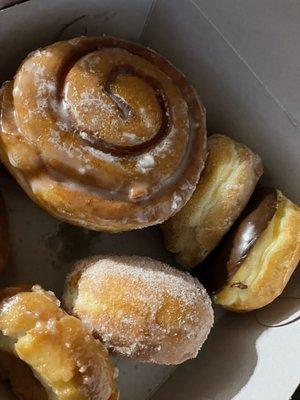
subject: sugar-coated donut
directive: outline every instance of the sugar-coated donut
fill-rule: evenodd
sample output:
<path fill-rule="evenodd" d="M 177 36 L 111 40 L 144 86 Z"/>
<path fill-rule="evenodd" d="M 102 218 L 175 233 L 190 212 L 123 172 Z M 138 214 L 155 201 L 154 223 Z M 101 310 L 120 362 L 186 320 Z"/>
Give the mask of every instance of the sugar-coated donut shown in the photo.
<path fill-rule="evenodd" d="M 197 280 L 188 274 L 173 268 L 163 263 L 146 257 L 130 256 L 97 256 L 79 262 L 67 279 L 64 294 L 64 304 L 67 310 L 81 319 L 93 328 L 95 335 L 99 337 L 107 348 L 115 354 L 132 358 L 136 360 L 161 364 L 178 364 L 188 359 L 196 357 L 213 324 L 213 313 L 210 300 L 205 290 Z"/>
<path fill-rule="evenodd" d="M 8 228 L 8 224 L 6 212 L 6 208 L 2 197 L 0 193 L 0 273 L 5 266 L 8 260 L 9 252 L 9 245 Z"/>
<path fill-rule="evenodd" d="M 162 225 L 166 246 L 168 250 L 176 254 L 177 261 L 185 268 L 191 268 L 202 262 L 205 258 L 216 246 L 243 210 L 249 199 L 263 170 L 260 158 L 247 147 L 223 135 L 213 135 L 208 138 L 208 149 L 209 153 L 203 173 L 192 197 L 182 210 Z"/>
<path fill-rule="evenodd" d="M 80 320 L 65 313 L 59 306 L 59 302 L 53 293 L 44 291 L 36 285 L 30 292 L 23 288 L 9 288 L 0 291 L 0 378 L 10 382 L 13 392 L 19 399 L 28 400 L 118 400 L 118 394 L 115 381 L 115 370 L 110 361 L 106 350 L 99 341 L 94 338 Z"/>
<path fill-rule="evenodd" d="M 268 304 L 281 294 L 300 260 L 300 208 L 287 199 L 280 191 L 268 187 L 256 190 L 243 214 L 233 227 L 219 247 L 205 262 L 206 276 L 205 283 L 210 291 L 215 292 L 214 301 L 224 307 L 234 311 L 249 311 L 260 308 Z"/>

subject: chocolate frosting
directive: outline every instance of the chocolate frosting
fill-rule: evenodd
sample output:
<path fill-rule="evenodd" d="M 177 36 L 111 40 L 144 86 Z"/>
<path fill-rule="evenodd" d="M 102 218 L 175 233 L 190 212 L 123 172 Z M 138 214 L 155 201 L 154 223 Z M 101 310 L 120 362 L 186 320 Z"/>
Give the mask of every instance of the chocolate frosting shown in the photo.
<path fill-rule="evenodd" d="M 273 217 L 276 211 L 278 202 L 276 189 L 270 188 L 260 188 L 255 191 L 248 204 L 244 212 L 221 242 L 220 246 L 217 247 L 199 268 L 199 277 L 203 282 L 209 291 L 214 292 L 220 291 L 237 271 L 246 258 L 250 250 L 254 245 Z M 236 282 L 232 285 L 241 289 L 246 289 L 247 287 L 243 282 Z"/>

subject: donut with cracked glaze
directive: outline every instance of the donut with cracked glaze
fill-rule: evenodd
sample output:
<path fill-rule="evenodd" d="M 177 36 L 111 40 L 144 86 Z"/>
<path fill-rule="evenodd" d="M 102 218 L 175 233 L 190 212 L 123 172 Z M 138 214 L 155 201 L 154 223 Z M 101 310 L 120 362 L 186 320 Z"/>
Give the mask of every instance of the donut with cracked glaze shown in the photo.
<path fill-rule="evenodd" d="M 118 400 L 118 395 L 115 380 L 115 370 L 110 361 L 107 352 L 100 342 L 96 340 L 77 318 L 67 315 L 59 306 L 59 302 L 53 293 L 44 291 L 36 285 L 31 291 L 29 287 L 19 287 L 3 289 L 0 292 L 0 378 L 9 382 L 12 389 L 17 398 L 24 400 Z"/>

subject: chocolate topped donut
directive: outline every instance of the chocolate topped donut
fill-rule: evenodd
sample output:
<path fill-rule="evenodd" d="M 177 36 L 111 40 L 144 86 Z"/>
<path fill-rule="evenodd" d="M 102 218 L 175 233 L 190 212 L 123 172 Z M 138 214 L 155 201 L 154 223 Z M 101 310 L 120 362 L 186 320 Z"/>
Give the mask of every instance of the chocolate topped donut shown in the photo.
<path fill-rule="evenodd" d="M 208 277 L 206 284 L 211 292 L 216 292 L 222 289 L 236 272 L 263 231 L 267 228 L 268 224 L 276 212 L 277 206 L 277 193 L 275 189 L 271 188 L 260 188 L 255 191 L 246 209 L 236 223 L 225 237 L 220 246 L 208 258 L 201 268 L 205 266 Z M 244 285 L 240 282 L 240 286 Z"/>
<path fill-rule="evenodd" d="M 267 227 L 275 213 L 277 208 L 277 193 L 275 189 L 267 188 L 263 188 L 256 191 L 247 209 L 248 215 L 244 217 L 241 223 L 233 234 L 232 242 L 232 246 L 229 250 L 227 265 L 227 269 L 229 273 L 231 277 L 237 270 L 242 262 L 247 256 L 248 253 L 261 234 Z"/>
<path fill-rule="evenodd" d="M 221 244 L 199 268 L 199 272 L 205 285 L 210 291 L 215 293 L 215 301 L 225 307 L 239 311 L 244 311 L 261 307 L 271 301 L 281 293 L 293 271 L 296 267 L 300 257 L 300 209 L 287 199 L 277 190 L 270 188 L 262 188 L 256 190 L 242 215 L 226 236 Z"/>

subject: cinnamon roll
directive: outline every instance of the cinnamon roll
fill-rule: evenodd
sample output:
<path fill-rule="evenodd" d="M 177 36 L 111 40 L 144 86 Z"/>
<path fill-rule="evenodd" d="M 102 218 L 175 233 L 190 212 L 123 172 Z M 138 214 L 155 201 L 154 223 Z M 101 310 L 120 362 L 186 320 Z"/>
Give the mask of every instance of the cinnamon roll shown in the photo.
<path fill-rule="evenodd" d="M 2 160 L 22 187 L 33 200 L 53 215 L 65 221 L 92 229 L 114 232 L 139 228 L 160 223 L 178 211 L 187 202 L 195 188 L 206 156 L 205 112 L 196 94 L 180 72 L 161 56 L 148 49 L 136 44 L 108 37 L 82 37 L 57 43 L 31 53 L 20 66 L 13 81 L 5 83 L 1 91 L 0 150 Z"/>
<path fill-rule="evenodd" d="M 77 318 L 67 315 L 59 306 L 59 302 L 51 292 L 46 292 L 36 286 L 31 289 L 23 287 L 8 288 L 0 290 L 0 379 L 10 382 L 10 386 L 18 399 L 29 400 L 118 400 L 115 378 L 115 371 L 103 346 L 87 330 Z"/>

